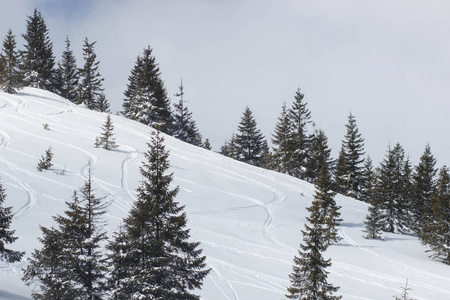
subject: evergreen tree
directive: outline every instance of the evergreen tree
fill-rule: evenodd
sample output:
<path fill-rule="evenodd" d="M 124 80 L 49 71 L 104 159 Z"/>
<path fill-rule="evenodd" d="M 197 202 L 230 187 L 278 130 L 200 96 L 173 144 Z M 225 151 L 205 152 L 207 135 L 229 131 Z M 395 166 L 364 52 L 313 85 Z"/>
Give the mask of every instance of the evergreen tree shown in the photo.
<path fill-rule="evenodd" d="M 286 174 L 292 174 L 291 168 L 292 158 L 292 139 L 291 124 L 289 116 L 285 102 L 282 107 L 282 111 L 277 123 L 275 127 L 275 131 L 272 135 L 272 142 L 275 146 L 273 150 L 274 169 L 279 172 Z"/>
<path fill-rule="evenodd" d="M 50 146 L 46 151 L 45 156 L 46 157 L 42 156 L 38 163 L 37 169 L 41 172 L 44 170 L 48 170 L 49 168 L 53 166 L 52 160 L 53 156 L 52 147 Z"/>
<path fill-rule="evenodd" d="M 106 98 L 105 94 L 103 93 L 102 93 L 98 96 L 97 103 L 97 109 L 99 112 L 103 112 L 110 113 L 110 106 L 109 102 Z"/>
<path fill-rule="evenodd" d="M 6 199 L 6 194 L 5 190 L 1 181 L 0 182 L 0 260 L 5 261 L 9 263 L 13 263 L 21 260 L 22 256 L 26 253 L 5 248 L 7 244 L 11 244 L 18 239 L 14 236 L 15 230 L 9 230 L 13 216 L 11 207 L 4 207 L 4 203 Z"/>
<path fill-rule="evenodd" d="M 358 130 L 354 116 L 350 112 L 348 119 L 348 123 L 346 126 L 347 132 L 342 143 L 345 150 L 345 160 L 347 175 L 347 183 L 344 189 L 347 195 L 356 199 L 360 199 L 360 195 L 362 168 L 361 164 L 364 160 L 363 156 L 364 154 L 364 140 Z"/>
<path fill-rule="evenodd" d="M 373 168 L 372 160 L 370 156 L 367 156 L 364 162 L 364 164 L 361 176 L 361 183 L 360 200 L 367 203 L 371 203 L 371 201 L 373 197 L 373 191 L 376 181 L 376 177 Z"/>
<path fill-rule="evenodd" d="M 348 188 L 347 190 L 348 184 L 348 173 L 346 157 L 345 148 L 346 147 L 342 146 L 337 159 L 336 164 L 334 176 L 334 190 L 339 193 L 345 195 L 348 193 Z"/>
<path fill-rule="evenodd" d="M 286 295 L 287 299 L 300 299 L 304 300 L 311 299 L 320 300 L 341 299 L 341 296 L 332 295 L 339 289 L 327 282 L 327 277 L 328 273 L 325 269 L 331 266 L 331 259 L 324 259 L 322 254 L 336 239 L 331 238 L 329 228 L 325 224 L 330 224 L 327 218 L 332 215 L 324 213 L 325 202 L 329 202 L 329 198 L 328 188 L 331 187 L 331 181 L 325 165 L 324 165 L 321 172 L 321 175 L 316 184 L 316 194 L 311 206 L 307 208 L 311 215 L 307 218 L 308 224 L 305 224 L 305 230 L 302 231 L 303 237 L 303 244 L 300 245 L 299 255 L 294 257 L 294 261 L 293 272 L 289 275 L 291 284 Z M 337 219 L 331 223 L 337 224 Z M 322 199 L 327 198 L 328 200 Z"/>
<path fill-rule="evenodd" d="M 246 107 L 238 127 L 238 133 L 235 140 L 237 151 L 237 159 L 246 163 L 253 165 L 258 166 L 261 159 L 264 137 L 258 128 L 251 110 L 247 107 Z"/>
<path fill-rule="evenodd" d="M 114 125 L 112 123 L 110 114 L 108 114 L 105 123 L 102 127 L 103 132 L 100 137 L 96 137 L 95 147 L 97 148 L 101 146 L 106 150 L 110 150 L 114 149 L 118 147 L 115 142 L 115 138 L 113 136 Z"/>
<path fill-rule="evenodd" d="M 213 149 L 212 148 L 210 142 L 208 138 L 206 138 L 203 144 L 203 148 L 209 150 Z"/>
<path fill-rule="evenodd" d="M 416 225 L 416 230 L 420 236 L 423 231 L 425 222 L 433 217 L 432 206 L 431 204 L 436 190 L 435 179 L 437 170 L 435 168 L 436 160 L 432 154 L 429 144 L 427 144 L 418 164 L 415 169 L 415 173 L 413 177 L 414 187 L 414 191 L 412 207 L 413 209 L 413 221 Z"/>
<path fill-rule="evenodd" d="M 152 55 L 152 50 L 149 45 L 144 51 L 142 56 L 138 56 L 136 63 L 128 79 L 127 89 L 124 93 L 125 97 L 123 104 L 123 110 L 122 114 L 128 118 L 159 129 L 163 132 L 168 134 L 172 134 L 174 121 L 170 107 L 170 100 L 167 95 L 161 76 L 158 65 Z"/>
<path fill-rule="evenodd" d="M 175 94 L 176 97 L 180 97 L 179 102 L 174 104 L 175 110 L 174 117 L 174 121 L 173 136 L 185 142 L 198 146 L 202 146 L 202 139 L 195 122 L 192 117 L 192 114 L 185 105 L 186 101 L 184 99 L 184 89 L 182 81 L 179 89 L 179 93 Z"/>
<path fill-rule="evenodd" d="M 307 165 L 307 169 L 305 175 L 305 179 L 310 182 L 314 183 L 319 177 L 322 166 L 326 164 L 328 170 L 332 170 L 333 166 L 333 162 L 331 158 L 331 150 L 328 146 L 328 139 L 325 134 L 324 131 L 319 129 L 315 131 L 310 141 L 309 150 L 309 159 Z"/>
<path fill-rule="evenodd" d="M 394 299 L 397 300 L 415 300 L 417 299 L 410 298 L 408 292 L 408 291 L 413 290 L 407 287 L 408 281 L 407 279 L 405 286 L 406 287 L 402 287 L 402 292 L 400 296 L 394 296 Z"/>
<path fill-rule="evenodd" d="M 273 156 L 268 145 L 267 140 L 264 139 L 262 143 L 261 151 L 261 155 L 257 166 L 267 169 L 273 169 L 273 160 L 272 158 Z"/>
<path fill-rule="evenodd" d="M 25 50 L 21 52 L 22 62 L 21 68 L 24 84 L 26 85 L 51 91 L 56 91 L 56 82 L 54 66 L 55 64 L 55 59 L 53 55 L 52 44 L 49 38 L 46 24 L 40 12 L 35 8 L 33 16 L 28 16 L 26 31 L 27 32 L 21 36 L 26 40 Z"/>
<path fill-rule="evenodd" d="M 78 103 L 78 92 L 79 76 L 75 58 L 73 52 L 70 48 L 70 42 L 67 36 L 65 42 L 66 44 L 65 51 L 63 52 L 61 61 L 58 64 L 58 73 L 59 83 L 58 83 L 60 95 L 74 103 Z"/>
<path fill-rule="evenodd" d="M 234 133 L 230 139 L 231 140 L 226 140 L 224 144 L 221 148 L 219 153 L 223 155 L 237 160 L 239 156 L 238 155 L 238 150 L 236 142 L 236 137 Z"/>
<path fill-rule="evenodd" d="M 430 257 L 435 258 L 439 258 L 443 260 L 443 262 L 450 265 L 450 170 L 445 166 L 440 169 L 436 183 L 437 189 L 432 201 L 433 219 L 427 219 L 424 223 L 424 229 L 421 235 L 423 243 L 429 246 Z"/>
<path fill-rule="evenodd" d="M 94 110 L 100 110 L 99 103 L 99 98 L 103 92 L 102 82 L 104 81 L 99 72 L 99 61 L 97 61 L 97 57 L 94 51 L 94 46 L 96 42 L 89 43 L 87 36 L 84 41 L 83 50 L 84 63 L 84 67 L 78 70 L 80 76 L 81 82 L 79 89 L 79 102 L 85 104 L 89 109 Z"/>
<path fill-rule="evenodd" d="M 292 175 L 305 180 L 305 172 L 306 174 L 309 155 L 308 151 L 309 145 L 309 136 L 307 132 L 307 126 L 311 121 L 310 111 L 306 107 L 307 103 L 303 100 L 305 95 L 301 93 L 300 88 L 298 88 L 295 95 L 293 104 L 289 112 L 289 117 L 291 125 L 291 147 L 290 151 L 292 155 L 291 157 Z"/>
<path fill-rule="evenodd" d="M 32 296 L 36 299 L 103 299 L 105 279 L 107 269 L 106 264 L 106 257 L 100 246 L 107 239 L 106 232 L 102 229 L 103 225 L 101 218 L 105 212 L 106 206 L 103 198 L 99 198 L 94 195 L 91 172 L 89 167 L 88 178 L 80 192 L 82 196 L 81 200 L 75 190 L 71 201 L 66 202 L 68 208 L 65 212 L 65 216 L 59 216 L 53 217 L 59 227 L 49 229 L 42 227 L 43 235 L 41 241 L 43 248 L 34 252 L 25 271 L 23 279 L 29 284 L 38 281 L 41 289 Z M 55 292 L 65 296 L 53 297 Z"/>
<path fill-rule="evenodd" d="M 164 139 L 159 132 L 153 134 L 149 149 L 145 154 L 146 161 L 140 169 L 141 174 L 144 179 L 137 191 L 137 199 L 124 222 L 123 231 L 109 247 L 115 251 L 112 257 L 117 262 L 113 267 L 113 273 L 117 277 L 112 280 L 113 286 L 111 287 L 117 299 L 200 299 L 189 291 L 200 287 L 204 278 L 209 272 L 205 267 L 205 256 L 201 256 L 202 251 L 198 242 L 187 242 L 190 236 L 189 231 L 186 227 L 186 215 L 183 211 L 184 207 L 179 205 L 175 200 L 179 188 L 169 189 L 172 179 L 172 174 L 164 174 L 169 167 L 168 154 L 163 144 Z M 119 253 L 123 253 L 118 263 Z"/>
<path fill-rule="evenodd" d="M 2 55 L 1 53 L 0 58 L 2 66 L 0 72 L 0 90 L 1 90 L 7 93 L 14 94 L 18 91 L 16 90 L 21 87 L 21 79 L 19 69 L 19 65 L 20 59 L 16 49 L 16 41 L 11 29 L 10 28 L 3 43 Z"/>

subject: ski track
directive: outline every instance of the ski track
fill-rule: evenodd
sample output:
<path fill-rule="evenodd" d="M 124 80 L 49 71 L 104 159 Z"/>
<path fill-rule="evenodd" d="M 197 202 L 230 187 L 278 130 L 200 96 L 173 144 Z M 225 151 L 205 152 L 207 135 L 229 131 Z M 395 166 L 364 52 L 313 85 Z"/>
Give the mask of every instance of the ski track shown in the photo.
<path fill-rule="evenodd" d="M 16 219 L 22 217 L 28 213 L 38 202 L 38 198 L 35 191 L 26 183 L 22 180 L 15 176 L 9 173 L 2 171 L 0 171 L 2 174 L 8 177 L 14 181 L 20 186 L 24 189 L 23 190 L 27 193 L 27 202 L 15 213 L 14 214 L 14 219 Z"/>
<path fill-rule="evenodd" d="M 223 280 L 231 292 L 233 296 L 234 300 L 240 300 L 238 296 L 236 291 L 230 282 L 223 276 L 222 276 L 220 272 L 217 268 L 214 263 L 211 262 L 214 260 L 208 259 L 207 260 L 208 266 L 210 266 L 213 272 L 218 276 L 220 280 Z M 220 288 L 219 289 L 222 293 L 226 297 L 231 300 L 224 291 Z M 214 282 L 217 287 L 219 286 Z"/>
<path fill-rule="evenodd" d="M 137 159 L 138 154 L 137 149 L 133 151 L 128 153 L 128 154 L 122 162 L 121 169 L 122 176 L 121 177 L 121 187 L 129 197 L 134 203 L 135 197 L 135 196 L 129 188 L 128 185 L 128 163 Z"/>
<path fill-rule="evenodd" d="M 9 135 L 5 132 L 0 130 L 0 148 L 3 149 L 7 148 L 8 145 L 11 141 L 11 136 Z"/>

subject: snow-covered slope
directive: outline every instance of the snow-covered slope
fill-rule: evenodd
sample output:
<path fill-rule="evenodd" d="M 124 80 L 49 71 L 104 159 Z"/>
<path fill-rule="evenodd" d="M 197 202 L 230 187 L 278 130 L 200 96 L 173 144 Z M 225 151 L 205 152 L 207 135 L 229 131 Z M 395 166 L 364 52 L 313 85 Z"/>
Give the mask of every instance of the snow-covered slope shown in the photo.
<path fill-rule="evenodd" d="M 174 185 L 180 185 L 178 200 L 185 206 L 193 240 L 200 241 L 209 266 L 212 270 L 199 293 L 203 299 L 219 300 L 270 299 L 282 299 L 289 283 L 288 276 L 291 271 L 293 257 L 297 252 L 307 212 L 305 208 L 311 204 L 314 189 L 312 185 L 285 175 L 257 168 L 231 160 L 220 155 L 167 137 L 166 146 L 170 153 L 171 170 L 174 174 Z M 133 203 L 141 177 L 138 169 L 149 140 L 151 128 L 118 116 L 112 116 L 118 147 L 114 152 L 93 148 L 95 137 L 99 135 L 107 116 L 75 105 L 51 93 L 26 87 L 18 95 L 0 94 L 0 177 L 7 191 L 6 206 L 12 206 L 15 216 L 12 226 L 19 238 L 12 248 L 26 251 L 28 255 L 41 246 L 37 239 L 40 235 L 39 225 L 48 226 L 54 224 L 51 216 L 62 213 L 74 190 L 79 189 L 86 179 L 88 162 L 91 161 L 97 196 L 105 195 L 111 203 L 106 217 L 110 233 L 115 230 Z M 411 295 L 417 299 L 441 300 L 450 299 L 450 267 L 428 258 L 423 247 L 415 237 L 400 235 L 386 235 L 386 241 L 364 240 L 361 231 L 367 208 L 366 204 L 337 195 L 337 203 L 342 206 L 343 221 L 340 232 L 343 240 L 329 249 L 325 256 L 333 258 L 328 281 L 340 287 L 339 293 L 346 299 L 390 299 L 399 294 L 407 279 Z M 30 299 L 31 289 L 21 282 L 21 269 L 26 263 L 25 258 L 21 263 L 13 264 L 0 263 L 0 299 Z M 52 169 L 41 173 L 36 170 L 37 162 L 50 145 L 54 154 Z M 45 123 L 49 123 L 50 131 L 43 128 Z"/>

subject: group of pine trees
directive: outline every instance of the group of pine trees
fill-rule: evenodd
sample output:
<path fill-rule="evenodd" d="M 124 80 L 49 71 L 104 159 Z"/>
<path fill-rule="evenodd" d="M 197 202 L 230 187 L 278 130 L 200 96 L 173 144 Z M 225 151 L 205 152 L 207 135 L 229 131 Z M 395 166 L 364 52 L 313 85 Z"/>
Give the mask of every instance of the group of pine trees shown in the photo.
<path fill-rule="evenodd" d="M 95 42 L 89 42 L 88 37 L 84 39 L 83 52 L 84 64 L 82 68 L 77 67 L 75 58 L 70 46 L 70 40 L 66 38 L 66 46 L 60 61 L 56 63 L 53 51 L 53 45 L 50 40 L 47 27 L 44 19 L 39 11 L 35 9 L 33 15 L 28 17 L 26 31 L 22 36 L 25 41 L 24 50 L 18 50 L 14 34 L 11 29 L 7 32 L 0 55 L 0 89 L 8 93 L 15 93 L 22 87 L 27 86 L 44 89 L 58 94 L 77 104 L 83 103 L 90 109 L 104 112 L 109 111 L 109 104 L 103 92 L 102 81 L 104 80 L 99 73 L 99 64 L 94 49 Z"/>
<path fill-rule="evenodd" d="M 90 166 L 86 182 L 80 191 L 74 191 L 72 199 L 66 202 L 67 208 L 63 215 L 54 216 L 55 225 L 49 228 L 41 226 L 42 236 L 39 240 L 43 247 L 32 252 L 22 279 L 28 284 L 36 284 L 38 288 L 33 290 L 32 299 L 200 299 L 191 291 L 201 287 L 203 280 L 209 273 L 198 242 L 190 242 L 189 229 L 186 228 L 187 220 L 184 208 L 175 199 L 179 188 L 170 189 L 173 174 L 166 174 L 169 167 L 168 153 L 165 149 L 163 136 L 158 131 L 153 133 L 140 170 L 143 179 L 137 191 L 137 198 L 119 230 L 114 235 L 113 240 L 108 240 L 103 217 L 108 205 L 104 197 L 96 197 Z M 10 261 L 21 260 L 22 252 L 0 252 Z M 9 235 L 9 243 L 14 240 L 11 231 L 6 231 Z M 5 197 L 0 185 L 0 201 Z"/>

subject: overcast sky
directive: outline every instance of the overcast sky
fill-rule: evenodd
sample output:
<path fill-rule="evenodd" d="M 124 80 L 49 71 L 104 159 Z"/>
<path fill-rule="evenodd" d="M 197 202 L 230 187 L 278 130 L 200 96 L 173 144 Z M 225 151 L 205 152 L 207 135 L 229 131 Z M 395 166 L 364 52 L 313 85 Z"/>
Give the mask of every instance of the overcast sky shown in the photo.
<path fill-rule="evenodd" d="M 349 112 L 355 115 L 358 127 L 364 138 L 366 151 L 377 164 L 385 155 L 388 145 L 400 142 L 416 165 L 426 143 L 430 143 L 432 151 L 440 165 L 450 162 L 450 1 L 392 0 L 363 1 L 359 0 L 304 1 L 300 0 L 176 0 L 157 1 L 145 0 L 34 0 L 0 0 L 2 11 L 0 22 L 0 35 L 5 35 L 10 26 L 21 49 L 24 43 L 20 35 L 25 31 L 27 15 L 32 15 L 34 8 L 40 10 L 48 26 L 56 58 L 60 59 L 64 46 L 64 39 L 68 35 L 80 66 L 83 62 L 81 50 L 84 37 L 97 42 L 96 49 L 106 94 L 114 111 L 121 110 L 123 95 L 130 71 L 143 48 L 150 45 L 158 63 L 169 94 L 173 99 L 182 78 L 185 89 L 185 97 L 203 136 L 210 139 L 215 151 L 235 132 L 245 106 L 250 107 L 262 132 L 270 139 L 284 100 L 290 107 L 296 90 L 300 86 L 317 127 L 325 131 L 335 158 L 339 150 Z"/>

